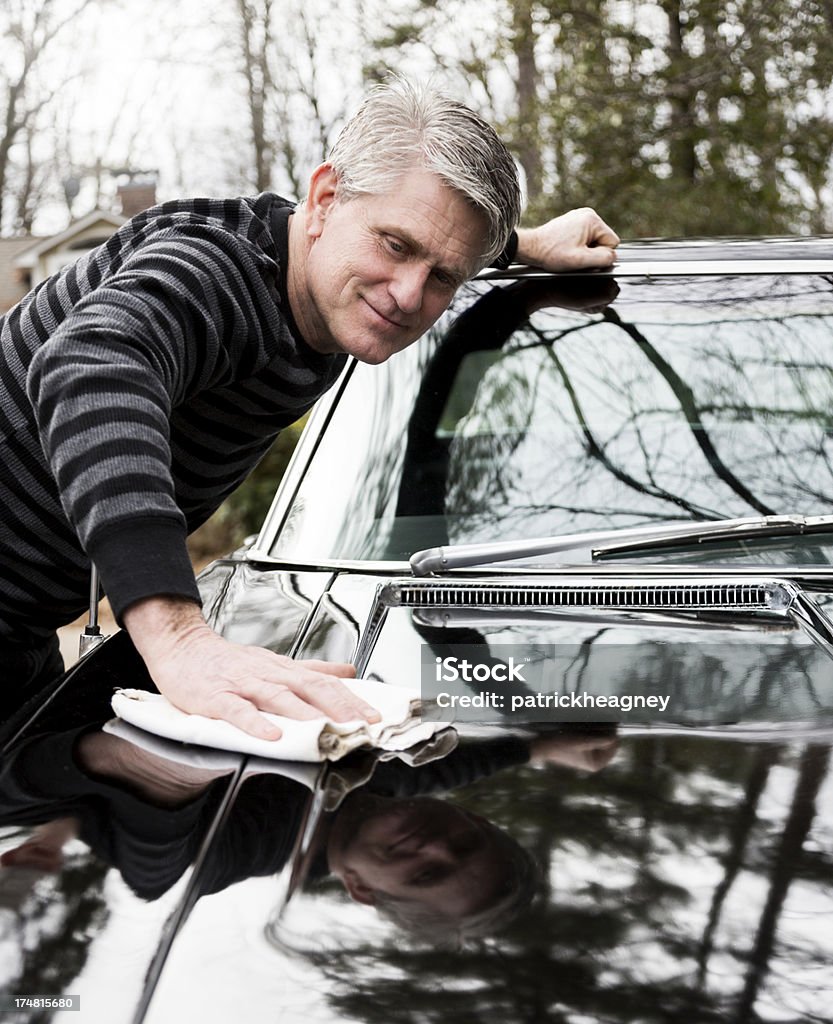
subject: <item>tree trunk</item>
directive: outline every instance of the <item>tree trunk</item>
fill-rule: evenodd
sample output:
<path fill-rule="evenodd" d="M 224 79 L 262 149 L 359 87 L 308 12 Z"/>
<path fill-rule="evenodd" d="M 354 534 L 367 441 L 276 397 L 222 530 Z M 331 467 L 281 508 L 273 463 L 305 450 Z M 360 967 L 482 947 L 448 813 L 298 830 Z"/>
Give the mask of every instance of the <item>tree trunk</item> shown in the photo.
<path fill-rule="evenodd" d="M 808 744 L 802 755 L 798 779 L 789 815 L 783 831 L 771 874 L 769 895 L 761 917 L 753 948 L 749 957 L 750 966 L 743 991 L 738 1002 L 735 1020 L 738 1024 L 751 1024 L 758 1019 L 753 1007 L 768 972 L 779 918 L 791 884 L 799 867 L 804 843 L 810 831 L 815 814 L 815 800 L 828 772 L 829 751 L 823 747 Z"/>
<path fill-rule="evenodd" d="M 667 89 L 667 96 L 671 109 L 669 141 L 669 157 L 673 177 L 688 184 L 694 182 L 697 174 L 697 160 L 693 136 L 694 120 L 694 91 L 686 74 L 689 58 L 685 51 L 681 0 L 665 0 L 663 5 L 669 19 L 669 37 L 668 54 L 671 66 Z"/>
<path fill-rule="evenodd" d="M 535 34 L 533 24 L 533 0 L 516 0 L 513 9 L 513 25 L 512 48 L 517 61 L 518 69 L 516 88 L 518 116 L 515 143 L 516 154 L 525 174 L 528 200 L 531 206 L 541 197 L 543 180 L 542 165 L 540 153 L 541 141 L 539 126 L 539 105 L 537 93 L 539 76 L 535 53 Z"/>

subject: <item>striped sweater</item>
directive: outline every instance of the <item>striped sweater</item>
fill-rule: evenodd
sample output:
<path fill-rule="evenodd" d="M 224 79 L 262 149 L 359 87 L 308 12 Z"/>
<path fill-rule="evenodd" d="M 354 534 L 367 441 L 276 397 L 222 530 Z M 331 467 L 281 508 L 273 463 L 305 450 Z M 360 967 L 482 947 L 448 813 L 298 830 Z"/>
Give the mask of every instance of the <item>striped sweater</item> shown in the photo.
<path fill-rule="evenodd" d="M 158 206 L 132 219 L 105 243 L 38 286 L 0 320 L 0 636 L 45 635 L 78 615 L 86 606 L 91 561 L 96 564 L 117 617 L 135 600 L 160 593 L 199 599 L 185 544 L 185 535 L 203 522 L 247 475 L 283 427 L 298 418 L 336 379 L 345 357 L 322 356 L 304 344 L 291 317 L 280 268 L 286 265 L 287 202 L 266 192 L 252 199 L 178 201 Z"/>

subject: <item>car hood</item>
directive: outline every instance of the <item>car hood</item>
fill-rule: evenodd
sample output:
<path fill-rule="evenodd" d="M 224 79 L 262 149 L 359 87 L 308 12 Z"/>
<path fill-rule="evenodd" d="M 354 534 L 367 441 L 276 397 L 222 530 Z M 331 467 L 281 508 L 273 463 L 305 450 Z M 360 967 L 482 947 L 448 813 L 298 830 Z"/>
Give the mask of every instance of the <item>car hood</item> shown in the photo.
<path fill-rule="evenodd" d="M 571 722 L 568 711 L 482 708 L 457 720 L 461 741 L 453 753 L 419 767 L 361 757 L 315 777 L 269 770 L 229 754 L 214 782 L 183 806 L 165 808 L 138 797 L 133 786 L 78 769 L 77 739 L 107 720 L 113 685 L 149 685 L 124 633 L 106 643 L 68 676 L 5 762 L 5 846 L 18 842 L 20 822 L 34 823 L 33 804 L 83 816 L 85 829 L 38 903 L 15 911 L 29 916 L 28 976 L 97 1005 L 101 1019 L 165 1024 L 185 1004 L 206 1023 L 230 1018 L 335 1021 L 578 1020 L 747 1019 L 765 1008 L 785 1019 L 826 1014 L 826 985 L 818 975 L 833 953 L 824 915 L 830 911 L 833 790 L 829 772 L 832 702 L 828 653 L 780 611 L 590 608 L 495 603 L 519 591 L 515 575 L 470 574 L 461 581 L 474 596 L 431 603 L 402 589 L 407 582 L 368 573 L 275 570 L 228 559 L 213 566 L 200 581 L 208 617 L 227 637 L 296 656 L 358 661 L 361 673 L 419 691 L 445 656 L 500 667 L 519 649 L 550 673 L 525 686 L 614 697 L 647 692 L 670 697 L 667 714 L 615 704 Z M 327 837 L 340 808 L 353 807 L 350 832 L 360 836 L 385 805 L 407 823 L 393 838 L 399 850 L 441 844 L 469 857 L 461 836 L 479 835 L 500 858 L 497 876 L 477 861 L 463 871 L 462 891 L 474 894 L 474 910 L 458 911 L 459 892 L 443 893 L 430 919 L 387 900 L 351 899 L 332 872 Z M 206 754 L 175 749 L 169 757 L 204 772 Z M 59 921 L 69 959 L 56 953 L 49 921 Z M 4 948 L 9 978 L 15 970 L 11 939 Z M 500 897 L 484 906 L 480 894 L 496 888 Z M 459 692 L 470 697 L 484 686 L 467 684 Z"/>
<path fill-rule="evenodd" d="M 504 694 L 503 706 L 460 708 L 442 715 L 442 720 L 513 727 L 541 721 L 615 721 L 625 728 L 655 725 L 714 726 L 833 722 L 833 677 L 830 652 L 785 608 L 780 589 L 790 581 L 737 574 L 714 578 L 683 575 L 674 579 L 650 580 L 624 574 L 600 584 L 566 576 L 482 573 L 439 580 L 383 579 L 371 574 L 257 573 L 247 567 L 237 570 L 256 584 L 239 582 L 244 601 L 241 618 L 251 636 L 253 593 L 284 626 L 291 616 L 276 613 L 279 606 L 292 608 L 297 626 L 291 637 L 271 637 L 267 645 L 303 657 L 356 663 L 359 673 L 420 692 L 427 701 L 442 693 L 475 694 L 486 691 Z M 557 710 L 509 700 L 510 693 L 533 694 L 540 692 L 605 696 L 608 702 L 578 709 L 561 701 Z M 526 667 L 507 680 L 505 671 L 482 672 L 483 679 L 448 678 L 464 659 L 494 667 L 511 662 Z M 624 698 L 642 694 L 664 696 L 663 707 L 630 706 Z M 818 591 L 809 598 L 823 615 L 832 598 Z M 232 617 L 225 627 L 237 635 Z"/>

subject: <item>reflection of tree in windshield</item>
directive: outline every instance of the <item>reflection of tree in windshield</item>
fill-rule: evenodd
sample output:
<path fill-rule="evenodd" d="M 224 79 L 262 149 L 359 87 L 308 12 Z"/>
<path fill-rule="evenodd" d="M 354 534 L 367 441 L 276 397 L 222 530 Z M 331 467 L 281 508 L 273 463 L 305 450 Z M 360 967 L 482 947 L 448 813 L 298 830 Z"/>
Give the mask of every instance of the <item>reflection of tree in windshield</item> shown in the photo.
<path fill-rule="evenodd" d="M 811 514 L 828 511 L 833 490 L 830 437 L 833 403 L 833 368 L 828 353 L 833 291 L 826 279 L 814 275 L 622 279 L 618 296 L 612 277 L 531 279 L 491 288 L 478 281 L 462 289 L 455 308 L 421 342 L 379 367 L 357 366 L 301 484 L 274 554 L 287 558 L 402 558 L 419 549 L 445 543 L 539 536 L 673 520 L 729 518 L 769 512 Z"/>
<path fill-rule="evenodd" d="M 446 509 L 453 522 L 452 539 L 481 539 L 500 531 L 520 535 L 619 525 L 652 518 L 708 518 L 824 509 L 833 494 L 829 442 L 833 388 L 833 369 L 827 359 L 829 286 L 813 277 L 701 279 L 680 283 L 627 283 L 616 306 L 595 317 L 551 309 L 533 315 L 486 365 L 476 352 L 463 362 L 455 387 L 475 394 L 466 413 L 458 418 L 450 448 Z"/>

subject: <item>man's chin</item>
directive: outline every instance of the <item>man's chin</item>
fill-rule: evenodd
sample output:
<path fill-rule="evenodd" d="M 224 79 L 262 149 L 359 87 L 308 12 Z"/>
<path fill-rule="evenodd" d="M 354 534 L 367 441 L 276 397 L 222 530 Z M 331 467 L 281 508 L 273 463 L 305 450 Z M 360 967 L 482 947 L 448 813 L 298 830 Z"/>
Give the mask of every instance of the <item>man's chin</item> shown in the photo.
<path fill-rule="evenodd" d="M 380 365 L 389 359 L 395 353 L 391 351 L 380 351 L 375 349 L 367 351 L 359 351 L 352 353 L 358 361 L 362 362 L 369 365 Z"/>
<path fill-rule="evenodd" d="M 405 341 L 401 339 L 385 339 L 379 340 L 369 337 L 362 337 L 346 343 L 341 346 L 341 351 L 351 355 L 359 361 L 371 365 L 379 365 L 412 343 L 411 338 Z"/>

